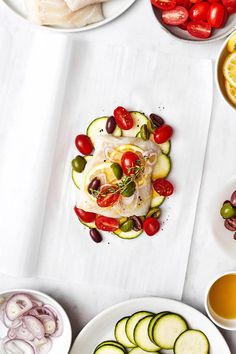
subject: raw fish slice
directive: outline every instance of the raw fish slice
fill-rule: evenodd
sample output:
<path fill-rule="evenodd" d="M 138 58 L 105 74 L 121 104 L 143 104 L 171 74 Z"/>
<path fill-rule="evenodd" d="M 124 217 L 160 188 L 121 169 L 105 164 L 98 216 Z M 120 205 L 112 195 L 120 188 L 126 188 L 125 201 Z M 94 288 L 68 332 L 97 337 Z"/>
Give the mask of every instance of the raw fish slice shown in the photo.
<path fill-rule="evenodd" d="M 69 8 L 73 11 L 75 11 L 83 8 L 84 7 L 88 6 L 93 4 L 100 3 L 107 1 L 108 0 L 64 0 L 67 4 Z"/>
<path fill-rule="evenodd" d="M 43 25 L 51 25 L 65 28 L 82 27 L 102 20 L 104 17 L 102 13 L 102 9 L 101 4 L 97 4 L 88 6 L 78 11 L 72 12 L 66 4 L 64 0 L 25 0 L 29 20 L 38 24 Z"/>

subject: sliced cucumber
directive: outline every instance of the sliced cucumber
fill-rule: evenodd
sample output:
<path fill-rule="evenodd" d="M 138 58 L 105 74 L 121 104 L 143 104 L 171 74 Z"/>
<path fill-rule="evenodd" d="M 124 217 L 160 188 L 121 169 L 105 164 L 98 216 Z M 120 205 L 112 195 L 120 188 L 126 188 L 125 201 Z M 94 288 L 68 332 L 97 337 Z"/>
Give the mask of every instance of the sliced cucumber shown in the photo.
<path fill-rule="evenodd" d="M 164 154 L 168 155 L 170 153 L 171 147 L 171 142 L 170 140 L 162 144 L 158 144 L 158 145 L 160 148 L 163 154 Z"/>
<path fill-rule="evenodd" d="M 176 314 L 172 313 L 171 314 L 167 314 L 160 317 L 155 323 L 153 327 L 153 341 L 159 346 L 164 349 L 173 349 L 176 340 L 179 336 L 182 333 L 188 329 L 188 326 L 185 320 L 180 316 Z"/>
<path fill-rule="evenodd" d="M 135 345 L 131 342 L 127 336 L 126 329 L 126 325 L 129 319 L 129 317 L 125 317 L 118 321 L 115 327 L 114 334 L 117 341 L 121 344 L 127 348 L 133 348 Z"/>
<path fill-rule="evenodd" d="M 134 348 L 128 353 L 131 354 L 146 354 L 151 353 L 146 351 L 145 351 L 138 347 Z M 154 353 L 159 353 L 157 352 L 151 352 Z"/>
<path fill-rule="evenodd" d="M 209 342 L 205 334 L 202 332 L 198 330 L 187 330 L 178 337 L 175 343 L 174 348 L 174 353 L 177 354 L 208 354 L 209 352 Z"/>
<path fill-rule="evenodd" d="M 119 229 L 113 232 L 113 233 L 123 239 L 132 239 L 136 238 L 142 234 L 143 230 L 137 231 L 132 230 L 127 232 L 123 232 L 123 231 Z"/>
<path fill-rule="evenodd" d="M 137 346 L 143 350 L 150 352 L 156 352 L 161 349 L 161 348 L 153 343 L 149 337 L 148 331 L 149 325 L 151 321 L 154 316 L 153 315 L 145 317 L 139 321 L 135 327 L 134 332 L 134 339 Z"/>
<path fill-rule="evenodd" d="M 158 178 L 163 178 L 167 177 L 170 172 L 171 168 L 171 163 L 170 159 L 167 155 L 163 154 L 160 154 L 157 159 L 157 161 L 153 169 L 152 176 L 152 180 L 156 180 Z"/>
<path fill-rule="evenodd" d="M 111 344 L 106 344 L 101 346 L 95 350 L 94 354 L 126 354 L 126 351 L 124 350 L 123 349 Z"/>
<path fill-rule="evenodd" d="M 158 194 L 154 189 L 153 187 L 152 192 L 152 196 L 151 203 L 150 207 L 153 208 L 155 208 L 159 206 L 164 202 L 165 198 L 165 197 Z"/>
<path fill-rule="evenodd" d="M 134 330 L 138 322 L 145 317 L 150 315 L 154 315 L 150 312 L 144 311 L 140 311 L 135 313 L 128 319 L 126 326 L 126 332 L 127 336 L 132 343 L 135 344 L 134 334 Z"/>
<path fill-rule="evenodd" d="M 87 129 L 86 133 L 90 138 L 93 144 L 95 139 L 98 135 L 104 135 L 108 134 L 106 130 L 106 124 L 108 117 L 99 117 L 101 118 L 97 118 L 91 122 Z M 120 128 L 117 125 L 112 135 L 118 137 L 122 136 L 122 132 Z"/>
<path fill-rule="evenodd" d="M 148 331 L 149 337 L 153 342 L 153 328 L 157 320 L 162 316 L 168 312 L 161 312 L 159 313 L 152 317 L 152 318 L 149 324 Z"/>
<path fill-rule="evenodd" d="M 142 125 L 147 124 L 147 122 L 148 118 L 145 115 L 145 114 L 135 111 L 136 112 L 130 112 L 131 116 L 133 119 L 134 124 L 132 128 L 133 129 L 127 130 L 123 130 L 123 136 L 134 137 L 136 137 L 139 132 Z"/>
<path fill-rule="evenodd" d="M 109 340 L 111 341 L 105 341 L 101 343 L 96 347 L 95 351 L 102 346 L 107 345 L 111 345 L 116 346 L 124 350 L 125 350 L 125 347 L 121 344 L 113 340 Z"/>
<path fill-rule="evenodd" d="M 80 189 L 81 187 L 83 176 L 83 174 L 81 173 L 79 173 L 72 169 L 72 179 L 77 188 Z M 85 160 L 88 162 L 92 157 L 92 155 L 86 155 L 88 156 L 84 156 Z"/>

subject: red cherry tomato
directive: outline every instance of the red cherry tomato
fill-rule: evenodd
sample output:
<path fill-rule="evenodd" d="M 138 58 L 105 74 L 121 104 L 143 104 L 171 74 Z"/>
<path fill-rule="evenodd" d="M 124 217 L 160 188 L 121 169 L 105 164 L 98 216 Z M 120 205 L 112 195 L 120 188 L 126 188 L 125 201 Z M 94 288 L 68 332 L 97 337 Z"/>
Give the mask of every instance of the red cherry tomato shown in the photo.
<path fill-rule="evenodd" d="M 192 4 L 199 3 L 204 0 L 190 0 L 190 1 Z"/>
<path fill-rule="evenodd" d="M 208 0 L 209 3 L 213 3 L 220 2 L 220 0 Z"/>
<path fill-rule="evenodd" d="M 162 12 L 162 19 L 165 24 L 172 25 L 179 25 L 183 23 L 187 20 L 188 16 L 188 11 L 182 6 L 176 6 L 175 8 L 171 10 L 167 10 Z"/>
<path fill-rule="evenodd" d="M 161 144 L 169 140 L 171 137 L 173 133 L 173 130 L 171 126 L 165 124 L 155 130 L 154 135 L 154 139 L 157 144 Z"/>
<path fill-rule="evenodd" d="M 80 220 L 86 223 L 90 223 L 93 222 L 96 218 L 97 214 L 91 212 L 87 212 L 83 210 L 78 208 L 75 205 L 74 210 L 79 219 L 82 219 Z"/>
<path fill-rule="evenodd" d="M 121 107 L 117 107 L 114 111 L 114 117 L 116 122 L 119 127 L 120 128 L 124 130 L 128 130 L 132 128 L 134 123 L 133 124 L 133 120 L 130 114 L 125 108 Z"/>
<path fill-rule="evenodd" d="M 98 216 L 95 221 L 95 224 L 98 229 L 104 231 L 112 232 L 118 229 L 119 229 L 119 224 L 118 220 L 113 218 L 102 216 Z"/>
<path fill-rule="evenodd" d="M 75 144 L 78 150 L 84 155 L 89 155 L 93 151 L 93 147 L 92 143 L 90 139 L 87 135 L 81 134 L 77 136 L 75 140 Z"/>
<path fill-rule="evenodd" d="M 164 10 L 170 10 L 175 8 L 176 4 L 176 0 L 152 0 L 152 5 L 159 9 Z"/>
<path fill-rule="evenodd" d="M 192 36 L 203 39 L 209 38 L 211 35 L 211 27 L 207 22 L 199 21 L 192 21 L 188 23 L 187 28 L 188 31 Z"/>
<path fill-rule="evenodd" d="M 156 234 L 159 230 L 160 229 L 160 225 L 159 221 L 155 218 L 153 217 L 149 217 L 144 221 L 143 226 L 144 230 L 148 236 L 152 236 Z"/>
<path fill-rule="evenodd" d="M 209 9 L 207 20 L 211 27 L 215 28 L 219 28 L 223 26 L 224 25 L 225 17 L 225 13 L 226 11 L 224 6 L 220 3 L 212 3 Z"/>
<path fill-rule="evenodd" d="M 156 192 L 160 194 L 161 196 L 165 196 L 165 197 L 169 196 L 173 194 L 174 189 L 173 185 L 169 181 L 162 178 L 158 178 L 160 179 L 156 179 L 153 183 L 153 186 Z"/>
<path fill-rule="evenodd" d="M 111 206 L 113 206 L 118 200 L 120 196 L 120 194 L 118 186 L 114 185 L 107 185 L 102 187 L 97 197 L 97 203 L 99 207 L 105 208 Z"/>
<path fill-rule="evenodd" d="M 199 21 L 207 21 L 208 12 L 210 7 L 210 4 L 207 2 L 200 2 L 202 3 L 198 3 L 194 5 L 193 5 L 189 11 L 189 15 L 192 20 Z"/>
<path fill-rule="evenodd" d="M 137 171 L 137 167 L 141 165 L 140 157 L 135 153 L 131 151 L 126 151 L 122 156 L 121 160 L 121 164 L 124 174 L 128 176 L 136 173 Z"/>
<path fill-rule="evenodd" d="M 187 31 L 187 26 L 189 22 L 188 20 L 186 21 L 182 24 L 177 27 L 181 28 L 183 30 Z"/>
<path fill-rule="evenodd" d="M 226 9 L 228 14 L 230 15 L 234 13 L 236 13 L 236 0 L 222 0 L 222 2 Z"/>

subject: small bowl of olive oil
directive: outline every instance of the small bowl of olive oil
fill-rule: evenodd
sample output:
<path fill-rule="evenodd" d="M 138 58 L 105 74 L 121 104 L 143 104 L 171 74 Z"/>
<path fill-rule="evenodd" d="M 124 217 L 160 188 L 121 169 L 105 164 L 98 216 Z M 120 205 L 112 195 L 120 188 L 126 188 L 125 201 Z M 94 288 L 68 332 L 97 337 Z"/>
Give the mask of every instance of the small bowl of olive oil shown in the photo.
<path fill-rule="evenodd" d="M 222 274 L 219 278 L 219 276 L 211 283 L 207 290 L 205 298 L 205 307 L 208 315 L 213 322 L 220 327 L 224 329 L 231 330 L 236 330 L 236 272 L 230 272 Z"/>

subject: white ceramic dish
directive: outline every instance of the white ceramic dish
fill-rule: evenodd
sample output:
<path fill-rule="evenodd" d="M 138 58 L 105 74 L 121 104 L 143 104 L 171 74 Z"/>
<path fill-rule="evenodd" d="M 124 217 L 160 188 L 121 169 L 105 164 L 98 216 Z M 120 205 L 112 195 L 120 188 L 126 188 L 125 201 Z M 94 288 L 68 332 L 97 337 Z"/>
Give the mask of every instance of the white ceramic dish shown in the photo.
<path fill-rule="evenodd" d="M 229 53 L 227 50 L 227 45 L 229 38 L 235 34 L 236 32 L 235 30 L 224 42 L 220 49 L 219 53 L 216 60 L 215 69 L 215 79 L 218 90 L 219 91 L 221 96 L 232 108 L 236 110 L 236 106 L 232 104 L 227 95 L 225 87 L 225 80 L 222 71 L 223 64 L 226 58 L 229 54 Z"/>
<path fill-rule="evenodd" d="M 47 26 L 43 26 L 43 28 L 47 28 L 59 32 L 63 32 L 67 33 L 80 32 L 96 28 L 106 24 L 118 17 L 128 9 L 136 0 L 111 0 L 103 4 L 103 11 L 105 18 L 103 21 L 80 28 L 73 28 L 67 29 Z M 26 9 L 25 11 L 24 0 L 3 0 L 4 3 L 14 12 L 23 18 L 27 20 Z"/>
<path fill-rule="evenodd" d="M 161 11 L 160 11 L 154 7 L 153 6 L 153 11 L 155 15 L 157 20 L 161 26 L 164 31 L 168 34 L 175 37 L 180 40 L 184 41 L 188 41 L 192 43 L 201 43 L 199 44 L 213 42 L 221 39 L 227 36 L 231 33 L 236 29 L 236 14 L 231 15 L 228 20 L 225 26 L 225 27 L 215 30 L 214 31 L 211 37 L 207 39 L 199 39 L 192 36 L 186 31 L 182 30 L 176 26 L 169 26 L 163 23 L 162 19 L 161 18 Z"/>
<path fill-rule="evenodd" d="M 56 310 L 62 317 L 63 325 L 63 331 L 62 335 L 53 339 L 53 345 L 50 354 L 68 354 L 71 345 L 72 335 L 72 331 L 70 322 L 68 317 L 65 311 L 59 303 L 49 296 L 45 294 L 38 291 L 26 289 L 14 289 L 12 290 L 8 290 L 0 293 L 0 297 L 6 297 L 12 294 L 19 293 L 25 293 L 31 295 L 45 304 L 52 305 Z M 0 321 L 0 338 L 4 337 L 6 333 L 6 327 Z"/>
<path fill-rule="evenodd" d="M 213 284 L 219 279 L 226 275 L 232 274 L 236 275 L 236 272 L 228 272 L 217 276 L 209 285 L 206 292 L 205 297 L 205 308 L 208 315 L 213 322 L 217 325 L 224 329 L 234 331 L 236 330 L 236 319 L 228 320 L 230 319 L 225 319 L 219 316 L 214 312 L 209 303 L 209 292 Z"/>
<path fill-rule="evenodd" d="M 192 328 L 199 329 L 203 331 L 207 336 L 210 342 L 211 348 L 211 354 L 230 354 L 230 351 L 223 337 L 211 321 L 201 313 L 195 309 L 189 306 L 177 301 L 169 299 L 154 297 L 148 298 L 141 298 L 130 300 L 114 306 L 106 310 L 94 318 L 81 332 L 78 336 L 71 350 L 70 354 L 92 354 L 97 345 L 104 340 L 114 339 L 113 333 L 116 322 L 123 317 L 131 314 L 137 311 L 144 310 L 158 312 L 166 310 L 178 313 L 184 317 Z M 169 354 L 172 352 L 168 351 Z"/>
<path fill-rule="evenodd" d="M 211 225 L 214 236 L 220 247 L 230 256 L 235 259 L 236 255 L 236 242 L 233 238 L 234 233 L 226 229 L 224 225 L 224 220 L 220 214 L 220 210 L 225 200 L 229 200 L 234 190 L 236 190 L 236 176 L 227 182 L 223 188 L 218 189 L 215 193 L 216 197 L 212 200 L 211 204 L 211 208 L 208 210 L 213 210 L 211 222 Z"/>

